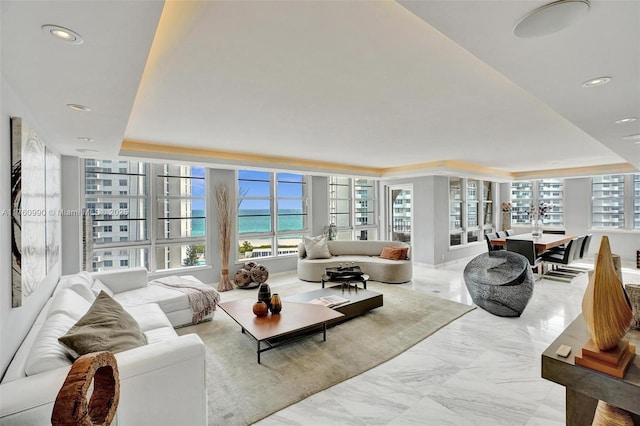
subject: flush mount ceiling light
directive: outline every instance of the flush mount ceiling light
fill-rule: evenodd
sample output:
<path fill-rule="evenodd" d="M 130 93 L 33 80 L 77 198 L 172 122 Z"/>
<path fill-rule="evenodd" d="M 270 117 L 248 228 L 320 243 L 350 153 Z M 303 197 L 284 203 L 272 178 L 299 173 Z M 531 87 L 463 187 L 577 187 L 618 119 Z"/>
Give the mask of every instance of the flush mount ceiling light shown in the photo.
<path fill-rule="evenodd" d="M 86 112 L 91 111 L 91 108 L 88 107 L 83 105 L 77 104 L 67 104 L 67 106 L 73 110 L 78 111 L 82 111 Z"/>
<path fill-rule="evenodd" d="M 633 135 L 624 136 L 623 139 L 626 140 L 636 140 L 640 139 L 640 134 L 631 134 Z"/>
<path fill-rule="evenodd" d="M 589 11 L 590 5 L 589 0 L 560 0 L 542 6 L 532 11 L 523 17 L 515 26 L 513 31 L 516 36 L 523 38 L 539 37 L 555 33 L 567 27 L 584 15 Z"/>
<path fill-rule="evenodd" d="M 49 34 L 53 37 L 60 40 L 70 44 L 83 44 L 83 38 L 79 34 L 74 31 L 67 28 L 56 25 L 46 24 L 48 25 L 42 25 L 41 27 L 44 32 Z"/>
<path fill-rule="evenodd" d="M 602 76 L 604 77 L 600 77 L 589 80 L 582 83 L 582 87 L 586 87 L 586 88 L 590 87 L 594 87 L 602 85 L 609 83 L 612 79 L 612 77 Z"/>
<path fill-rule="evenodd" d="M 84 154 L 95 153 L 99 152 L 99 151 L 92 149 L 76 149 L 76 153 L 77 152 Z"/>
<path fill-rule="evenodd" d="M 621 119 L 615 121 L 616 124 L 621 124 L 633 122 L 637 120 L 637 117 L 630 117 Z"/>
<path fill-rule="evenodd" d="M 94 140 L 93 138 L 87 137 L 78 137 L 78 139 L 84 142 L 93 142 Z"/>

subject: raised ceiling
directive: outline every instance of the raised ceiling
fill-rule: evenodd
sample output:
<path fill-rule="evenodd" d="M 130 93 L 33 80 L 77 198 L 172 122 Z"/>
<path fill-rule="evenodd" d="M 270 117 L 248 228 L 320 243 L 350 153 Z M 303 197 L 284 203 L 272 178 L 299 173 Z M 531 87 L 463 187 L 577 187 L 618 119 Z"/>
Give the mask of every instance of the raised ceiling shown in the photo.
<path fill-rule="evenodd" d="M 324 2 L 237 1 L 167 2 L 160 18 L 160 2 L 2 2 L 2 73 L 63 154 L 78 155 L 75 149 L 96 148 L 95 156 L 125 155 L 198 161 L 205 163 L 382 175 L 441 173 L 480 174 L 502 178 L 602 171 L 632 171 L 640 166 L 640 145 L 622 138 L 639 132 L 639 121 L 615 125 L 615 120 L 640 114 L 640 1 L 592 1 L 589 13 L 570 27 L 549 36 L 526 39 L 513 36 L 513 26 L 526 14 L 544 3 L 537 1 L 473 1 L 374 2 Z M 53 23 L 70 27 L 86 38 L 82 45 L 70 46 L 45 37 L 39 26 Z M 587 89 L 580 86 L 583 81 L 604 75 L 614 77 L 610 84 Z M 64 108 L 68 102 L 91 105 L 91 113 L 77 113 Z M 96 139 L 90 144 L 77 140 L 78 135 Z"/>

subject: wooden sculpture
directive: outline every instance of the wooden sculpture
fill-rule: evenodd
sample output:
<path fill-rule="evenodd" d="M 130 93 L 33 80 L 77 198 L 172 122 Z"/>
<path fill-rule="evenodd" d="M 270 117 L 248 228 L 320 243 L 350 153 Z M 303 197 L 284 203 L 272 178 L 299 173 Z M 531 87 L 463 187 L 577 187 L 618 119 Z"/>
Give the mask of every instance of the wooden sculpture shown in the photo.
<path fill-rule="evenodd" d="M 615 270 L 608 237 L 603 235 L 594 272 L 588 285 L 582 303 L 582 310 L 591 338 L 598 348 L 605 351 L 615 348 L 628 330 L 632 319 L 632 309 L 621 282 Z"/>
<path fill-rule="evenodd" d="M 119 376 L 116 359 L 111 352 L 104 351 L 84 355 L 78 358 L 72 366 L 63 385 L 58 394 L 54 406 L 51 421 L 52 426 L 73 425 L 87 426 L 100 425 L 108 426 L 114 418 L 119 401 L 120 389 Z M 90 388 L 93 380 L 93 392 L 88 402 L 87 395 Z"/>
<path fill-rule="evenodd" d="M 597 258 L 594 272 L 589 281 L 582 303 L 582 313 L 591 338 L 583 347 L 581 355 L 576 355 L 575 363 L 619 378 L 623 377 L 631 361 L 635 355 L 635 347 L 629 344 L 629 340 L 623 338 L 629 328 L 633 317 L 631 305 L 615 269 L 608 238 L 603 236 Z"/>
<path fill-rule="evenodd" d="M 235 216 L 235 205 L 230 198 L 227 189 L 223 184 L 216 186 L 216 202 L 218 212 L 219 228 L 219 240 L 221 259 L 221 278 L 218 285 L 218 291 L 227 291 L 233 289 L 233 284 L 229 277 L 229 258 L 233 229 L 233 219 Z"/>

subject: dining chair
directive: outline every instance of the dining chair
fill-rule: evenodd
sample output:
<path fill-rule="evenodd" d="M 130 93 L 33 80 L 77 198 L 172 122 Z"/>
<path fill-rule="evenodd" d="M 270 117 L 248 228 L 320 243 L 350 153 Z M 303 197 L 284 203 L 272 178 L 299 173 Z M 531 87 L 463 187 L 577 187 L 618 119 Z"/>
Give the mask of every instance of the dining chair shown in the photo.
<path fill-rule="evenodd" d="M 573 260 L 578 260 L 581 258 L 580 255 L 582 250 L 583 244 L 586 239 L 586 235 L 582 235 L 577 238 L 576 244 L 576 248 L 574 251 L 574 255 Z"/>
<path fill-rule="evenodd" d="M 593 234 L 587 234 L 583 242 L 582 246 L 580 250 L 580 259 L 584 258 L 584 256 L 588 254 L 588 252 L 591 240 L 593 236 Z"/>
<path fill-rule="evenodd" d="M 549 251 L 542 254 L 542 261 L 551 264 L 552 268 L 544 274 L 545 278 L 562 281 L 569 282 L 576 276 L 584 271 L 573 270 L 557 267 L 560 265 L 568 266 L 574 259 L 576 250 L 580 250 L 581 246 L 578 245 L 578 241 L 581 237 L 576 237 L 567 243 L 564 250 L 560 252 L 553 251 Z"/>
<path fill-rule="evenodd" d="M 506 236 L 511 236 L 515 235 L 515 231 L 514 231 L 511 229 L 507 229 L 506 231 L 505 229 Z"/>
<path fill-rule="evenodd" d="M 512 252 L 518 253 L 525 257 L 528 261 L 532 268 L 537 268 L 538 276 L 537 281 L 542 277 L 542 258 L 537 255 L 534 241 L 528 240 L 506 239 L 506 250 Z"/>
<path fill-rule="evenodd" d="M 485 233 L 485 238 L 487 245 L 489 253 L 490 252 L 497 250 L 502 250 L 503 248 L 504 247 L 493 245 L 491 244 L 491 240 L 498 238 L 498 234 L 496 233 L 487 233 L 486 235 Z"/>
<path fill-rule="evenodd" d="M 498 231 L 497 233 L 497 237 L 500 238 L 505 238 L 507 237 L 507 233 L 504 231 Z"/>

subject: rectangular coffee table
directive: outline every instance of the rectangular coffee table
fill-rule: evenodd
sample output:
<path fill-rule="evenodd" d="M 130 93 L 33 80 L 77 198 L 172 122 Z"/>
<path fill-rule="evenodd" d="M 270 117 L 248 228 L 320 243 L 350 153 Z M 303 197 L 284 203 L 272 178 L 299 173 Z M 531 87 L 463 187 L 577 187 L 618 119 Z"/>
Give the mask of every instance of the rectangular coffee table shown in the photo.
<path fill-rule="evenodd" d="M 346 288 L 340 285 L 328 287 L 284 298 L 284 301 L 308 303 L 317 298 L 331 295 L 338 296 L 349 299 L 349 302 L 337 306 L 332 309 L 345 315 L 328 322 L 328 325 L 334 325 L 365 313 L 373 309 L 383 306 L 383 295 L 374 291 L 362 289 L 355 289 L 354 287 Z"/>
<path fill-rule="evenodd" d="M 282 312 L 274 315 L 270 314 L 264 317 L 258 317 L 253 314 L 252 307 L 255 302 L 255 299 L 242 299 L 237 301 L 223 302 L 217 305 L 241 326 L 241 332 L 251 335 L 257 342 L 257 362 L 261 364 L 261 353 L 310 334 L 323 332 L 323 341 L 326 341 L 326 331 L 328 322 L 344 316 L 344 314 L 324 306 L 305 303 L 299 303 L 283 300 Z"/>

